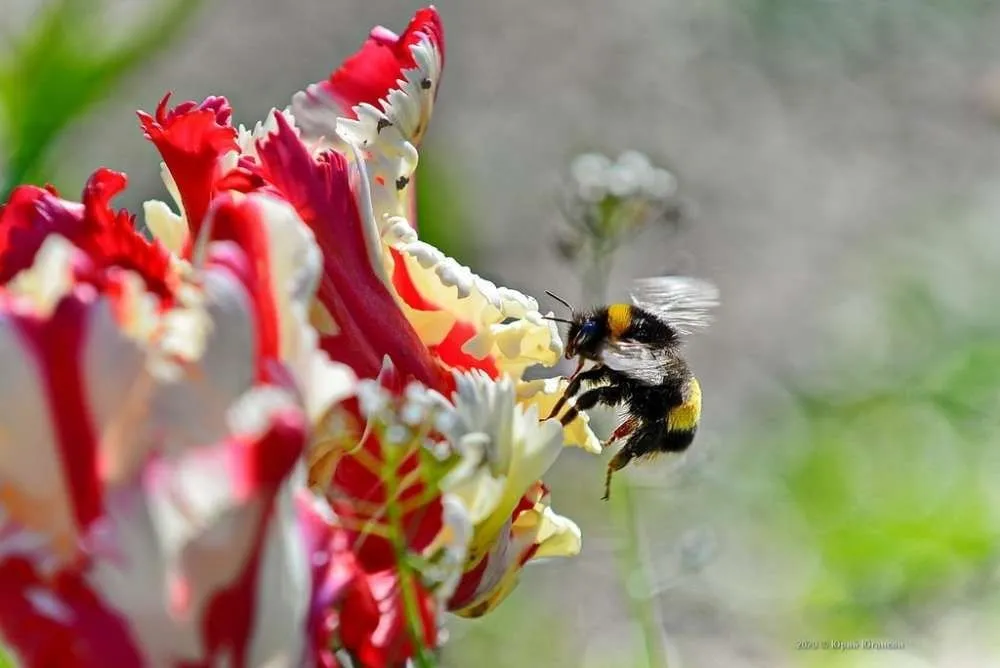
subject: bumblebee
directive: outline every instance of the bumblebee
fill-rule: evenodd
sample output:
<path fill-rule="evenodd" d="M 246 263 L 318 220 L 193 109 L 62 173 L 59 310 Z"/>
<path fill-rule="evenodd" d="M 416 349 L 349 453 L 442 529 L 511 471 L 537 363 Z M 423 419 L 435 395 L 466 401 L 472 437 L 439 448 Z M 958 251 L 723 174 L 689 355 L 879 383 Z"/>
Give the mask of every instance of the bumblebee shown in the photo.
<path fill-rule="evenodd" d="M 564 426 L 577 417 L 578 413 L 600 404 L 619 407 L 624 418 L 602 447 L 607 447 L 620 439 L 628 439 L 608 464 L 603 500 L 609 499 L 612 475 L 635 459 L 647 460 L 665 452 L 682 452 L 690 446 L 697 430 L 701 413 L 701 387 L 680 352 L 683 336 L 710 323 L 710 312 L 718 303 L 718 289 L 708 282 L 684 277 L 658 277 L 636 281 L 631 294 L 632 304 L 617 303 L 578 313 L 568 302 L 551 293 L 547 293 L 572 311 L 572 319 L 547 318 L 569 324 L 565 355 L 567 359 L 578 358 L 579 364 L 566 389 L 547 419 L 555 417 L 585 384 L 589 386 L 562 415 L 561 422 Z M 582 370 L 587 361 L 595 363 L 590 369 Z"/>

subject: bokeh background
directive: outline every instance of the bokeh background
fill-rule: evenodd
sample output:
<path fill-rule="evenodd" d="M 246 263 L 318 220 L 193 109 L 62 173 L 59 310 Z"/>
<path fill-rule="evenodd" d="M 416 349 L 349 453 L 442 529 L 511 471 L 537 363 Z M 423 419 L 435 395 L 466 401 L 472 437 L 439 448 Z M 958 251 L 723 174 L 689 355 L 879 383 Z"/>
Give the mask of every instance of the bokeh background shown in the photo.
<path fill-rule="evenodd" d="M 688 346 L 707 398 L 701 432 L 691 453 L 628 474 L 631 504 L 599 501 L 604 465 L 580 452 L 567 452 L 549 478 L 557 510 L 578 520 L 586 541 L 579 559 L 529 567 L 518 590 L 496 613 L 476 622 L 455 622 L 442 661 L 445 666 L 668 668 L 987 668 L 1000 665 L 1000 92 L 1000 3 L 990 0 L 631 0 L 439 1 L 447 36 L 447 69 L 419 172 L 421 234 L 496 282 L 540 296 L 546 288 L 580 300 L 582 269 L 558 254 L 559 194 L 572 159 L 581 152 L 638 149 L 676 174 L 686 213 L 680 226 L 651 226 L 619 249 L 605 286 L 609 297 L 622 298 L 632 277 L 665 273 L 693 274 L 718 282 L 724 299 L 716 324 Z M 117 203 L 131 208 L 163 193 L 155 150 L 142 139 L 133 110 L 151 110 L 167 89 L 177 101 L 221 94 L 232 100 L 238 122 L 252 124 L 353 53 L 375 23 L 401 30 L 419 3 L 414 0 L 4 0 L 0 20 L 0 183 L 52 181 L 70 195 L 99 164 L 128 172 L 131 188 Z M 896 649 L 808 650 L 810 643 L 879 640 Z"/>

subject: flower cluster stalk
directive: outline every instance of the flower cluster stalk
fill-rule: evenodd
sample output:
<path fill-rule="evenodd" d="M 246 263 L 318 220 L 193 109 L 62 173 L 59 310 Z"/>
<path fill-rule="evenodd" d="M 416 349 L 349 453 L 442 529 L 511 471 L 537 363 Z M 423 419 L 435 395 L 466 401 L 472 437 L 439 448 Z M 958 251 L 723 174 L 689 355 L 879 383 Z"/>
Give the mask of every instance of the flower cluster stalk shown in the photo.
<path fill-rule="evenodd" d="M 400 448 L 388 447 L 385 451 L 385 464 L 384 477 L 387 494 L 386 514 L 390 526 L 389 531 L 390 541 L 393 547 L 398 571 L 398 585 L 401 589 L 408 634 L 415 650 L 412 660 L 416 668 L 435 668 L 436 664 L 425 646 L 423 635 L 423 624 L 418 602 L 414 594 L 414 573 L 411 567 L 407 547 L 402 515 L 403 511 L 402 503 L 397 503 L 400 491 L 396 473 L 400 464 L 400 454 L 407 451 Z"/>
<path fill-rule="evenodd" d="M 618 507 L 620 525 L 624 531 L 624 545 L 621 551 L 621 567 L 632 616 L 639 624 L 642 632 L 647 663 L 650 668 L 668 668 L 667 652 L 663 642 L 663 630 L 654 596 L 648 595 L 652 588 L 652 582 L 641 522 L 640 511 L 635 497 L 636 491 L 627 476 L 619 476 L 614 502 Z M 614 257 L 613 245 L 605 244 L 595 245 L 595 250 L 583 271 L 584 298 L 589 303 L 597 304 L 606 302 L 606 287 Z"/>

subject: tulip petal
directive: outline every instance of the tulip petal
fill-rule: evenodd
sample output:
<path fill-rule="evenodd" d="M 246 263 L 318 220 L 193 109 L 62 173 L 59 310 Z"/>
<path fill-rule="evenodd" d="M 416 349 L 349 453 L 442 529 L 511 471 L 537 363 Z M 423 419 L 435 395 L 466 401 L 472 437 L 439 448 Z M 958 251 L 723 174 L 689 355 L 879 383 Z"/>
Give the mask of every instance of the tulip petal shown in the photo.
<path fill-rule="evenodd" d="M 116 408 L 133 389 L 143 367 L 143 356 L 133 341 L 119 331 L 110 301 L 100 298 L 91 285 L 78 285 L 66 293 L 48 313 L 38 313 L 28 301 L 13 293 L 0 294 L 0 353 L 5 357 L 3 382 L 0 386 L 0 424 L 5 425 L 0 450 L 0 478 L 4 479 L 3 503 L 14 521 L 27 528 L 44 531 L 51 536 L 61 557 L 71 557 L 75 540 L 102 512 L 102 503 L 96 481 L 99 466 L 98 445 L 105 431 L 111 430 Z M 88 400 L 93 389 L 102 392 L 101 401 Z M 45 247 L 66 243 L 55 236 Z M 63 467 L 55 468 L 47 462 L 63 462 Z M 50 252 L 40 252 L 42 261 Z"/>
<path fill-rule="evenodd" d="M 473 540 L 469 550 L 472 563 L 478 561 L 484 553 L 497 543 L 497 538 L 527 490 L 550 468 L 562 450 L 562 433 L 557 421 L 539 422 L 535 408 L 525 410 L 515 403 L 514 383 L 507 377 L 494 381 L 480 371 L 457 375 L 457 389 L 451 400 L 453 407 L 453 422 L 445 432 L 452 443 L 464 444 L 470 434 L 484 435 L 484 447 L 481 452 L 482 464 L 501 487 L 499 494 L 492 490 L 493 482 L 484 491 L 482 478 L 478 476 L 459 481 L 446 490 L 464 501 L 467 508 L 476 508 L 476 515 L 487 515 L 486 519 L 477 523 Z M 483 496 L 492 500 L 492 506 L 487 512 Z"/>
<path fill-rule="evenodd" d="M 28 186 L 16 188 L 9 201 L 0 212 L 0 283 L 5 283 L 19 272 L 31 266 L 44 241 L 52 234 L 62 235 L 85 252 L 91 265 L 100 269 L 118 267 L 136 272 L 153 292 L 162 297 L 170 296 L 172 279 L 171 259 L 167 249 L 157 242 L 150 242 L 135 230 L 133 217 L 125 211 L 112 211 L 109 201 L 126 187 L 126 175 L 100 168 L 88 180 L 84 190 L 83 205 L 63 200 L 50 191 Z"/>
<path fill-rule="evenodd" d="M 519 382 L 516 390 L 519 403 L 524 406 L 535 406 L 539 415 L 548 416 L 564 392 L 569 382 L 564 378 L 550 378 L 528 381 Z M 603 451 L 601 443 L 590 428 L 590 417 L 582 411 L 575 419 L 565 426 L 564 431 L 565 445 L 579 447 L 588 452 L 599 454 Z"/>
<path fill-rule="evenodd" d="M 310 582 L 308 560 L 294 527 L 295 505 L 286 481 L 304 444 L 304 422 L 291 401 L 270 390 L 258 390 L 244 396 L 229 413 L 232 431 L 225 439 L 213 445 L 187 449 L 171 459 L 154 460 L 141 479 L 115 492 L 109 499 L 108 521 L 113 530 L 114 552 L 95 562 L 89 577 L 106 601 L 133 622 L 132 630 L 148 662 L 157 666 L 183 661 L 213 663 L 224 655 L 258 666 L 282 657 L 287 663 L 302 655 L 304 635 L 295 631 L 304 628 Z M 267 630 L 254 619 L 266 620 Z"/>
<path fill-rule="evenodd" d="M 413 101 L 414 108 L 405 127 L 405 135 L 416 145 L 425 131 L 440 82 L 440 75 L 444 65 L 445 46 L 443 29 L 439 15 L 433 6 L 417 11 L 402 35 L 398 36 L 381 26 L 375 28 L 359 51 L 349 58 L 325 81 L 311 85 L 293 98 L 292 111 L 306 138 L 335 137 L 337 117 L 354 117 L 353 109 L 363 103 L 376 106 L 403 82 L 405 92 Z"/>
<path fill-rule="evenodd" d="M 246 291 L 246 275 L 224 241 L 213 248 L 200 284 L 204 296 L 181 295 L 165 321 L 178 310 L 202 311 L 211 324 L 203 341 L 190 348 L 203 356 L 186 361 L 201 365 L 202 374 L 182 363 L 179 377 L 149 375 L 147 363 L 153 341 L 132 339 L 116 315 L 120 301 L 132 293 L 101 294 L 95 284 L 74 282 L 50 268 L 59 257 L 72 262 L 81 252 L 56 235 L 44 242 L 33 266 L 0 293 L 0 353 L 8 357 L 2 384 L 0 478 L 5 480 L 0 528 L 0 630 L 17 655 L 32 665 L 212 665 L 224 660 L 250 665 L 311 663 L 330 644 L 329 630 L 307 631 L 323 613 L 311 600 L 332 601 L 343 593 L 330 574 L 315 570 L 299 518 L 309 519 L 295 497 L 304 492 L 300 458 L 305 444 L 306 420 L 294 395 L 273 387 L 250 388 L 254 367 L 251 300 Z M 57 290 L 37 289 L 47 276 L 60 276 Z"/>
<path fill-rule="evenodd" d="M 237 149 L 235 129 L 230 125 L 231 109 L 226 98 L 211 97 L 199 104 L 189 101 L 168 110 L 169 93 L 159 103 L 154 115 L 137 112 L 145 137 L 156 146 L 177 188 L 182 205 L 182 212 L 191 228 L 192 236 L 196 236 L 216 189 L 216 180 L 221 177 L 220 160 L 228 153 Z"/>
<path fill-rule="evenodd" d="M 400 311 L 393 296 L 380 276 L 381 265 L 373 264 L 369 250 L 370 234 L 366 228 L 353 193 L 347 160 L 335 152 L 325 152 L 315 161 L 282 117 L 277 116 L 278 132 L 258 146 L 261 159 L 278 190 L 295 208 L 314 234 L 324 258 L 324 276 L 319 287 L 318 298 L 336 324 L 338 332 L 324 336 L 320 343 L 333 359 L 346 363 L 361 377 L 373 378 L 378 374 L 384 356 L 389 355 L 399 372 L 434 388 L 447 388 L 451 377 L 439 368 Z"/>
<path fill-rule="evenodd" d="M 479 368 L 495 376 L 504 373 L 519 378 L 528 367 L 538 364 L 550 366 L 557 362 L 562 352 L 561 342 L 552 323 L 542 319 L 535 300 L 514 290 L 499 288 L 426 243 L 417 241 L 396 246 L 391 253 L 394 260 L 393 282 L 401 298 L 413 309 L 448 313 L 454 318 L 452 326 L 455 338 L 446 338 L 448 344 L 438 343 L 439 354 L 459 370 Z M 434 345 L 437 332 L 424 330 L 420 335 L 428 337 L 428 345 Z"/>

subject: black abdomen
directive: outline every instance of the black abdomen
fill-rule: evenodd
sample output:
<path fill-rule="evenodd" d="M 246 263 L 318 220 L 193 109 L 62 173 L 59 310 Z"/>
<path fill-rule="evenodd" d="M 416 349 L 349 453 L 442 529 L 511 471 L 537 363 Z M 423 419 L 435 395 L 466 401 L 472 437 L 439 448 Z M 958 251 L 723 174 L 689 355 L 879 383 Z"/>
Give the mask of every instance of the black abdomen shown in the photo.
<path fill-rule="evenodd" d="M 685 450 L 690 446 L 694 439 L 696 431 L 696 427 L 692 429 L 681 431 L 666 431 L 665 435 L 660 448 L 661 451 L 672 452 L 680 452 Z"/>

